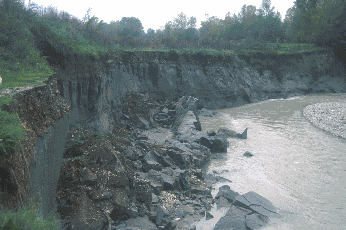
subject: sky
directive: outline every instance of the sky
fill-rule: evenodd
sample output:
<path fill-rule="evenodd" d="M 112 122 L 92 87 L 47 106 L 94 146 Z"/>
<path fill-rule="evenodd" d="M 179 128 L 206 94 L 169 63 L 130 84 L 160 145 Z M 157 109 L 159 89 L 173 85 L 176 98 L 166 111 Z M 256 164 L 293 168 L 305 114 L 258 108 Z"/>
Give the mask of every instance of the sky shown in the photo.
<path fill-rule="evenodd" d="M 200 28 L 201 22 L 206 20 L 206 13 L 209 17 L 214 16 L 223 20 L 228 12 L 238 15 L 243 5 L 255 5 L 257 10 L 261 7 L 262 0 L 245 0 L 241 1 L 231 0 L 227 1 L 223 0 L 214 0 L 210 1 L 200 0 L 175 0 L 173 4 L 160 0 L 122 0 L 118 1 L 106 0 L 58 0 L 32 0 L 30 1 L 44 7 L 52 6 L 57 7 L 57 11 L 65 11 L 72 15 L 82 20 L 90 6 L 91 10 L 91 15 L 94 15 L 105 22 L 108 23 L 113 20 L 115 21 L 119 20 L 123 17 L 136 17 L 141 21 L 146 33 L 148 28 L 156 30 L 161 28 L 169 21 L 173 21 L 179 13 L 184 12 L 188 19 L 193 16 L 197 18 L 197 28 Z M 285 19 L 286 11 L 294 5 L 294 0 L 271 0 L 271 6 L 275 7 L 274 12 L 279 11 L 281 15 L 281 20 Z M 29 0 L 24 0 L 25 5 L 28 5 Z"/>

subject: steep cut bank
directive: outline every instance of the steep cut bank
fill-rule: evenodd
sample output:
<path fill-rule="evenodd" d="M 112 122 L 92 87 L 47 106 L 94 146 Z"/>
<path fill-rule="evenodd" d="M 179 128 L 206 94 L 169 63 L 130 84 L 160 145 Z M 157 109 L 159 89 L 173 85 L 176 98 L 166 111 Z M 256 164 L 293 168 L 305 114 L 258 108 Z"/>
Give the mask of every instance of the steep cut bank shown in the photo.
<path fill-rule="evenodd" d="M 297 55 L 251 57 L 248 62 L 242 60 L 235 56 L 216 57 L 211 55 L 178 55 L 174 53 L 152 52 L 124 52 L 112 57 L 103 57 L 100 62 L 94 64 L 95 68 L 94 75 L 90 71 L 87 78 L 82 71 L 84 63 L 73 63 L 73 65 L 60 73 L 49 78 L 48 82 L 56 80 L 59 93 L 71 107 L 70 118 L 70 124 L 80 124 L 96 131 L 111 131 L 112 123 L 120 118 L 123 104 L 122 99 L 127 92 L 135 92 L 147 94 L 151 98 L 155 98 L 163 101 L 167 99 L 177 101 L 181 96 L 190 95 L 199 99 L 200 106 L 210 109 L 216 109 L 230 107 L 275 97 L 284 97 L 294 94 L 303 94 L 313 92 L 345 92 L 345 71 L 341 63 L 334 63 L 333 53 L 327 52 L 323 53 L 319 52 Z"/>
<path fill-rule="evenodd" d="M 139 93 L 145 95 L 150 101 L 148 105 L 153 105 L 157 101 L 176 101 L 183 96 L 192 96 L 199 99 L 196 106 L 197 110 L 202 108 L 213 109 L 232 107 L 270 98 L 287 96 L 312 92 L 345 92 L 345 70 L 340 63 L 335 63 L 331 53 L 312 53 L 299 56 L 282 56 L 258 57 L 254 56 L 245 61 L 233 56 L 219 57 L 208 55 L 178 55 L 174 53 L 150 52 L 124 52 L 114 56 L 103 56 L 100 61 L 74 62 L 47 80 L 47 85 L 33 88 L 17 95 L 18 104 L 12 105 L 12 111 L 20 111 L 20 117 L 23 124 L 27 124 L 29 130 L 38 137 L 33 141 L 33 152 L 35 157 L 30 157 L 31 161 L 28 171 L 30 176 L 29 181 L 34 186 L 30 188 L 31 194 L 41 201 L 41 211 L 43 215 L 50 212 L 56 208 L 56 190 L 60 174 L 69 174 L 68 168 L 71 162 L 64 165 L 65 171 L 61 172 L 69 128 L 76 126 L 92 132 L 116 132 L 122 117 L 132 114 L 129 118 L 141 124 L 144 129 L 153 127 L 152 117 L 149 110 L 140 117 L 131 111 L 131 103 L 124 97 L 130 93 Z M 110 160 L 116 158 L 120 168 L 131 168 L 120 155 L 107 153 Z M 173 128 L 172 124 L 164 116 L 161 121 L 167 120 L 168 128 Z M 167 114 L 176 110 L 174 106 L 167 110 Z M 186 172 L 177 172 L 180 177 L 185 177 Z M 126 189 L 131 190 L 126 179 L 124 185 Z M 179 154 L 171 153 L 173 158 Z M 142 103 L 136 103 L 137 109 Z M 143 191 L 143 195 L 148 195 L 147 191 Z M 23 149 L 24 155 L 29 152 Z M 59 117 L 56 110 L 61 111 Z M 48 128 L 41 132 L 42 127 Z M 89 203 L 85 200 L 84 206 Z M 201 175 L 195 171 L 195 175 Z M 25 140 L 29 141 L 27 135 Z"/>

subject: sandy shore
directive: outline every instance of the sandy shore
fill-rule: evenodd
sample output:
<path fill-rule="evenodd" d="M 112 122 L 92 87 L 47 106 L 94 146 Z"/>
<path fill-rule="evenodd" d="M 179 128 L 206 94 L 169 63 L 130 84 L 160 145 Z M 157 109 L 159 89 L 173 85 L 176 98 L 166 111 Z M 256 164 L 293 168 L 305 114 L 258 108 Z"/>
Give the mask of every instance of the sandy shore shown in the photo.
<path fill-rule="evenodd" d="M 303 111 L 303 116 L 307 119 L 314 125 L 319 128 L 329 132 L 336 136 L 346 139 L 346 101 L 342 101 L 340 102 L 331 102 L 315 104 L 307 106 Z"/>

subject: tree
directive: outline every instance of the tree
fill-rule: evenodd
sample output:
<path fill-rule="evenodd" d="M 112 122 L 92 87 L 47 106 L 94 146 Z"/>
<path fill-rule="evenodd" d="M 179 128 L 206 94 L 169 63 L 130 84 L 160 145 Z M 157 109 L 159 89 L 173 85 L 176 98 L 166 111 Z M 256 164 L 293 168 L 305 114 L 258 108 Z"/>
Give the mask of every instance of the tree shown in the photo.
<path fill-rule="evenodd" d="M 98 33 L 101 29 L 104 24 L 105 24 L 102 19 L 99 23 L 99 18 L 94 15 L 92 17 L 90 14 L 91 10 L 90 6 L 87 12 L 87 13 L 83 19 L 84 25 L 84 32 L 87 38 L 95 40 L 99 40 L 100 37 Z"/>
<path fill-rule="evenodd" d="M 274 15 L 274 11 L 275 7 L 271 7 L 271 0 L 262 0 L 261 9 L 263 10 L 264 16 L 264 17 L 268 18 L 266 17 L 273 17 Z"/>
<path fill-rule="evenodd" d="M 194 27 L 196 27 L 196 17 L 191 16 L 188 20 L 188 18 L 182 11 L 177 17 L 173 19 L 173 23 L 172 21 L 167 22 L 164 28 L 163 29 L 164 36 L 163 40 L 166 46 L 170 47 L 171 48 L 179 48 L 183 47 L 190 46 L 192 42 L 198 38 L 198 30 Z"/>
<path fill-rule="evenodd" d="M 293 20 L 291 24 L 291 34 L 294 40 L 298 42 L 312 43 L 314 39 L 313 36 L 314 31 L 313 26 L 313 24 L 314 24 L 312 19 L 313 17 L 317 12 L 316 5 L 317 7 L 316 0 L 298 0 L 294 2 L 296 9 L 295 14 Z"/>
<path fill-rule="evenodd" d="M 123 38 L 122 40 L 122 44 L 126 46 L 135 46 L 135 42 L 136 38 L 137 38 L 144 34 L 144 29 L 141 22 L 138 18 L 132 17 L 124 17 L 120 20 L 119 25 L 119 30 L 117 31 L 117 35 Z"/>
<path fill-rule="evenodd" d="M 152 36 L 156 35 L 155 34 L 155 30 L 154 30 L 150 28 L 148 28 L 147 33 L 147 35 Z"/>
<path fill-rule="evenodd" d="M 235 40 L 243 36 L 244 32 L 243 31 L 243 27 L 241 24 L 241 19 L 235 14 L 234 14 L 231 16 L 229 12 L 225 15 L 225 19 L 223 20 L 222 21 L 222 33 L 221 37 L 225 40 Z"/>
<path fill-rule="evenodd" d="M 141 22 L 138 18 L 132 17 L 123 17 L 120 22 L 119 27 L 120 25 L 120 29 L 119 33 L 124 36 L 131 37 L 138 37 L 144 33 L 143 29 L 144 29 Z"/>
<path fill-rule="evenodd" d="M 255 35 L 259 37 L 263 40 L 265 40 L 269 42 L 275 42 L 277 38 L 283 39 L 285 36 L 281 21 L 281 16 L 279 12 L 274 12 L 275 7 L 271 7 L 271 1 L 269 0 L 263 0 L 262 3 L 261 7 L 257 12 L 257 21 L 254 25 L 254 27 L 258 29 L 255 31 Z"/>
<path fill-rule="evenodd" d="M 15 58 L 16 60 L 24 58 L 28 55 L 30 55 L 30 51 L 28 49 L 28 45 L 33 44 L 33 37 L 32 33 L 28 29 L 28 23 L 33 19 L 32 14 L 26 11 L 21 3 L 17 0 L 2 0 L 0 3 L 0 47 L 5 47 L 8 52 L 0 52 L 0 58 L 9 59 Z"/>
<path fill-rule="evenodd" d="M 286 40 L 293 42 L 293 36 L 294 38 L 292 27 L 293 22 L 295 15 L 297 11 L 297 7 L 295 6 L 291 6 L 286 12 L 285 18 L 283 24 L 283 28 L 285 32 L 286 38 Z"/>
<path fill-rule="evenodd" d="M 258 18 L 256 14 L 256 7 L 251 5 L 247 6 L 244 4 L 238 17 L 240 20 L 242 24 L 242 28 L 247 36 L 255 36 L 257 29 L 255 25 L 255 24 L 258 20 Z"/>
<path fill-rule="evenodd" d="M 296 7 L 302 11 L 302 12 L 306 12 L 310 10 L 308 9 L 315 8 L 316 8 L 317 2 L 319 0 L 296 0 L 294 3 Z"/>
<path fill-rule="evenodd" d="M 208 13 L 207 15 L 206 13 L 206 21 L 202 21 L 201 23 L 200 34 L 200 38 L 204 46 L 211 46 L 215 48 L 217 47 L 219 42 L 221 38 L 223 26 L 222 24 L 222 20 L 221 20 L 215 16 L 209 17 Z"/>

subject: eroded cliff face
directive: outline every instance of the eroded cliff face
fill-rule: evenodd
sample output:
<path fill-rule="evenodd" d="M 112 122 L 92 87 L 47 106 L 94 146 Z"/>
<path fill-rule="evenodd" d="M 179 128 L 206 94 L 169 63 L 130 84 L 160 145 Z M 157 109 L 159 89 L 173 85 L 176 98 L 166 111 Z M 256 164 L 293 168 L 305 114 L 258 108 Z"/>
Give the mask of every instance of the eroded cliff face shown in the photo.
<path fill-rule="evenodd" d="M 72 76 L 68 71 L 63 71 L 59 74 L 52 76 L 48 81 L 56 80 L 61 95 L 70 107 L 70 124 L 77 124 L 86 129 L 101 132 L 111 131 L 114 123 L 119 119 L 122 114 L 124 95 L 129 92 L 138 92 L 163 101 L 167 99 L 177 101 L 180 96 L 189 95 L 199 98 L 200 106 L 210 109 L 230 107 L 275 97 L 285 97 L 296 94 L 303 94 L 313 92 L 342 92 L 346 90 L 345 75 L 345 70 L 340 63 L 335 63 L 333 54 L 328 52 L 319 52 L 299 55 L 253 56 L 242 57 L 244 61 L 236 57 L 216 58 L 212 56 L 191 55 L 187 56 L 158 52 L 124 52 L 115 56 L 102 57 L 100 63 L 95 63 L 99 71 L 95 76 L 85 77 L 76 70 Z M 83 63 L 75 63 L 74 69 L 82 67 Z"/>
<path fill-rule="evenodd" d="M 104 56 L 98 62 L 91 61 L 87 63 L 79 62 L 74 63 L 49 78 L 46 86 L 36 87 L 21 94 L 18 98 L 19 103 L 16 108 L 21 109 L 21 121 L 26 124 L 37 138 L 33 142 L 32 151 L 36 157 L 30 157 L 30 173 L 31 194 L 42 200 L 41 209 L 42 214 L 55 210 L 54 197 L 63 160 L 63 154 L 69 127 L 75 125 L 92 132 L 113 132 L 125 109 L 130 107 L 124 96 L 130 93 L 141 93 L 148 96 L 152 102 L 170 100 L 176 101 L 183 96 L 193 96 L 199 99 L 197 108 L 215 109 L 235 106 L 275 97 L 282 97 L 313 92 L 345 92 L 346 88 L 345 78 L 345 70 L 340 63 L 335 63 L 333 55 L 329 52 L 287 56 L 254 56 L 247 58 L 230 57 L 217 58 L 206 55 L 183 55 L 179 56 L 173 53 L 153 52 L 124 52 L 114 56 Z M 29 142 L 30 132 L 24 140 Z"/>
<path fill-rule="evenodd" d="M 25 131 L 24 138 L 20 140 L 15 154 L 12 152 L 6 156 L 13 164 L 12 172 L 16 187 L 15 191 L 6 191 L 15 194 L 20 194 L 21 198 L 24 202 L 28 202 L 28 198 L 34 198 L 40 201 L 38 206 L 40 214 L 44 217 L 57 207 L 56 200 L 56 186 L 58 181 L 63 159 L 64 146 L 66 142 L 67 134 L 69 127 L 69 117 L 68 115 L 69 107 L 60 96 L 55 84 L 49 84 L 44 86 L 40 86 L 20 93 L 15 95 L 17 102 L 11 103 L 8 108 L 11 113 L 18 113 L 23 127 Z"/>

